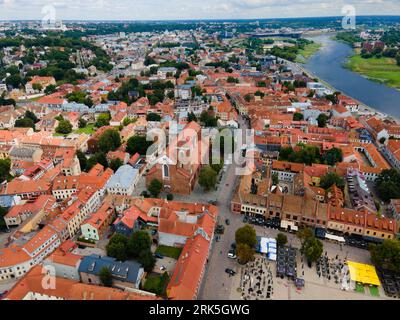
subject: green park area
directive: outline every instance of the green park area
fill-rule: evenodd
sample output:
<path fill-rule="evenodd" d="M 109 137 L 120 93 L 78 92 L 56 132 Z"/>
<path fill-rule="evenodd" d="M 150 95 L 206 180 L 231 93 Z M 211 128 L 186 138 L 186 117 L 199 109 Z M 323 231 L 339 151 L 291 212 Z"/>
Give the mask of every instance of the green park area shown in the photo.
<path fill-rule="evenodd" d="M 161 296 L 165 296 L 166 292 L 165 291 L 169 281 L 169 277 L 167 273 L 165 273 L 161 275 L 156 274 L 152 274 L 148 276 L 145 283 L 143 287 L 144 290 L 154 293 Z"/>
<path fill-rule="evenodd" d="M 346 66 L 348 68 L 353 71 L 363 75 L 374 81 L 380 82 L 392 87 L 396 88 L 400 88 L 400 66 L 397 65 L 395 59 L 385 57 L 379 58 L 373 58 L 365 59 L 357 54 L 350 58 Z"/>
<path fill-rule="evenodd" d="M 74 133 L 81 134 L 94 134 L 95 130 L 94 128 L 94 124 L 88 124 L 86 127 L 82 128 L 80 128 L 74 131 Z"/>
<path fill-rule="evenodd" d="M 179 257 L 182 250 L 181 248 L 176 248 L 174 247 L 159 245 L 156 251 L 157 255 L 158 254 L 175 259 L 177 260 Z"/>
<path fill-rule="evenodd" d="M 301 63 L 305 63 L 307 59 L 311 57 L 313 55 L 320 49 L 322 45 L 318 43 L 315 42 L 305 45 L 304 49 L 300 49 L 297 56 L 296 61 Z"/>

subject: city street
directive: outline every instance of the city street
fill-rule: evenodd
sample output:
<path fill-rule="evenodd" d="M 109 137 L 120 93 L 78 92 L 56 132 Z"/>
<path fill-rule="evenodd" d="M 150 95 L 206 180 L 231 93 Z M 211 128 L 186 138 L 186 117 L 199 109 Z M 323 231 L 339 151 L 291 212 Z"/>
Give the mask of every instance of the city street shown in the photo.
<path fill-rule="evenodd" d="M 230 268 L 236 271 L 237 267 L 237 260 L 229 259 L 227 255 L 232 243 L 235 241 L 235 233 L 237 229 L 243 226 L 242 217 L 236 214 L 232 214 L 230 208 L 230 202 L 236 185 L 238 181 L 238 177 L 235 172 L 236 168 L 235 164 L 231 164 L 228 168 L 224 178 L 221 182 L 218 194 L 219 222 L 225 226 L 225 232 L 220 238 L 219 242 L 214 241 L 212 250 L 210 255 L 206 273 L 203 279 L 203 284 L 199 293 L 199 299 L 215 300 L 224 299 L 229 295 L 232 288 L 233 278 L 228 275 L 225 271 L 226 268 Z M 247 128 L 244 120 L 239 116 L 240 128 Z M 230 220 L 230 224 L 228 227 L 225 223 L 226 218 Z M 246 134 L 243 131 L 243 136 Z"/>

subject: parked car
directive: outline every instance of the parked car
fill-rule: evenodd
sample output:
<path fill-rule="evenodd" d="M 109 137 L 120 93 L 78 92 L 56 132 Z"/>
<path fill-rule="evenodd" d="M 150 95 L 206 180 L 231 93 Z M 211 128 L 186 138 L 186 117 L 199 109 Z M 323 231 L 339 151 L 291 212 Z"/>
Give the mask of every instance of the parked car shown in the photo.
<path fill-rule="evenodd" d="M 228 219 L 225 220 L 226 225 L 230 225 L 230 220 Z"/>
<path fill-rule="evenodd" d="M 237 258 L 235 250 L 230 250 L 228 253 L 228 258 L 232 259 L 236 259 Z"/>
<path fill-rule="evenodd" d="M 224 226 L 222 225 L 218 225 L 215 230 L 215 233 L 218 234 L 223 234 L 224 232 Z"/>
<path fill-rule="evenodd" d="M 233 276 L 237 273 L 233 270 L 228 268 L 224 270 L 226 271 L 225 272 L 229 274 L 231 276 Z"/>
<path fill-rule="evenodd" d="M 158 253 L 155 253 L 155 257 L 161 259 L 165 258 L 164 257 L 164 256 Z"/>
<path fill-rule="evenodd" d="M 218 234 L 216 237 L 216 242 L 219 242 L 220 240 L 220 236 Z"/>

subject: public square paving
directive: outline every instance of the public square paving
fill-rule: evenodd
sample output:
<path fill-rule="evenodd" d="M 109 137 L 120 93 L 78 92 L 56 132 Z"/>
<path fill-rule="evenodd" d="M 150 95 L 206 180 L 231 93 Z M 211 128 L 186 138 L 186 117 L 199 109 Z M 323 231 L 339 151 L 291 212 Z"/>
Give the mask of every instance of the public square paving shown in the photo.
<path fill-rule="evenodd" d="M 346 260 L 364 263 L 371 263 L 368 251 L 352 247 L 344 246 L 329 242 L 324 241 L 324 251 L 323 255 L 325 261 L 320 261 L 320 265 L 319 272 L 315 262 L 310 269 L 303 257 L 299 253 L 297 256 L 297 276 L 305 280 L 305 287 L 301 289 L 297 289 L 292 280 L 287 278 L 282 279 L 276 277 L 276 262 L 268 261 L 264 255 L 256 254 L 256 263 L 243 266 L 237 265 L 237 274 L 232 280 L 231 292 L 226 292 L 226 299 L 268 300 L 267 296 L 269 280 L 271 284 L 270 293 L 270 299 L 277 300 L 391 300 L 392 298 L 386 296 L 382 287 L 372 288 L 365 286 L 359 292 L 351 289 L 345 291 L 343 283 L 347 283 L 348 275 L 347 269 L 345 265 Z M 299 248 L 299 244 L 296 240 L 294 235 L 289 235 L 293 246 Z M 278 231 L 269 229 L 261 233 L 266 233 L 270 236 L 275 236 Z M 261 280 L 257 278 L 257 273 L 260 269 L 260 265 L 265 274 L 261 275 Z M 250 274 L 253 278 L 251 284 L 246 275 Z M 322 266 L 325 263 L 325 270 L 323 273 Z M 261 282 L 260 288 L 256 283 Z M 248 288 L 253 288 L 249 293 Z"/>
<path fill-rule="evenodd" d="M 261 300 L 270 299 L 273 294 L 273 276 L 270 264 L 268 260 L 261 256 L 257 256 L 255 261 L 249 263 L 245 266 L 241 268 L 240 273 L 240 284 L 238 294 L 240 291 L 242 299 L 247 300 Z"/>

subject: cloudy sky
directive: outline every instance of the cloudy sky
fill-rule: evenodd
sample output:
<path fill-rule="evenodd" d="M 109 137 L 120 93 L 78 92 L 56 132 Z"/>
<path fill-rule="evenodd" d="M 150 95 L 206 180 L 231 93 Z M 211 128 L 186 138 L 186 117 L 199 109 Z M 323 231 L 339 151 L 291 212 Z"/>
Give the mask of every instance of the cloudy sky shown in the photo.
<path fill-rule="evenodd" d="M 347 5 L 353 5 L 357 15 L 400 15 L 400 0 L 54 0 L 0 0 L 0 20 L 8 20 L 31 19 L 40 20 L 47 14 L 55 14 L 57 19 L 71 20 L 153 20 L 176 19 L 240 19 L 263 18 L 296 17 L 327 16 L 342 16 L 342 8 Z"/>

